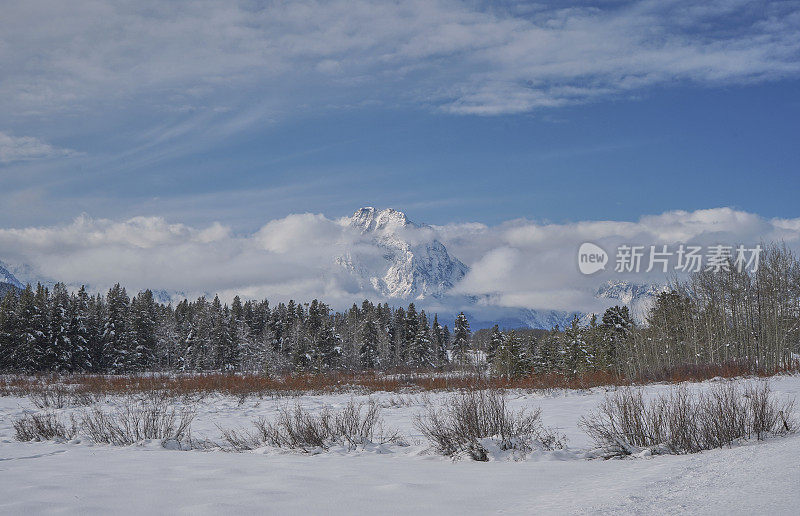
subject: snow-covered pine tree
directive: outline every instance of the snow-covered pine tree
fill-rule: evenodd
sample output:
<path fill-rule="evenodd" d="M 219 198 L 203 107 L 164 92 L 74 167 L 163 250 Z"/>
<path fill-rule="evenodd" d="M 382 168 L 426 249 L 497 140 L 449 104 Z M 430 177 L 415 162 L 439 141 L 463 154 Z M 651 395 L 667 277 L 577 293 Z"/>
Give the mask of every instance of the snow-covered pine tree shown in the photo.
<path fill-rule="evenodd" d="M 373 369 L 379 366 L 378 346 L 379 342 L 378 329 L 374 319 L 370 317 L 366 320 L 362 326 L 360 338 L 361 344 L 359 354 L 362 367 L 366 369 Z"/>
<path fill-rule="evenodd" d="M 196 332 L 192 315 L 192 308 L 188 300 L 184 299 L 176 306 L 175 313 L 175 319 L 178 341 L 176 344 L 177 355 L 174 361 L 174 369 L 177 371 L 189 371 L 192 367 L 191 357 L 194 355 L 194 345 Z"/>
<path fill-rule="evenodd" d="M 288 307 L 283 303 L 279 303 L 271 312 L 271 316 L 269 326 L 273 333 L 274 339 L 273 345 L 274 349 L 285 357 L 290 357 L 291 353 L 288 344 L 287 333 L 288 335 L 287 327 Z M 259 335 L 254 329 L 254 335 Z"/>
<path fill-rule="evenodd" d="M 563 367 L 563 356 L 561 347 L 561 333 L 557 326 L 539 338 L 536 344 L 535 354 L 532 361 L 534 371 L 538 373 L 549 373 L 561 371 Z"/>
<path fill-rule="evenodd" d="M 415 359 L 411 356 L 417 336 L 419 328 L 419 318 L 414 303 L 410 303 L 405 314 L 403 333 L 404 338 L 402 343 L 402 347 L 399 350 L 399 359 L 401 364 L 413 366 Z"/>
<path fill-rule="evenodd" d="M 463 311 L 456 318 L 454 323 L 453 338 L 453 350 L 456 361 L 462 364 L 466 362 L 470 344 L 470 337 L 471 335 L 469 323 Z"/>
<path fill-rule="evenodd" d="M 522 348 L 522 343 L 517 333 L 512 330 L 504 334 L 500 334 L 500 341 L 497 345 L 492 366 L 495 373 L 500 376 L 508 378 L 512 378 L 524 374 L 526 370 L 524 356 L 524 352 Z"/>
<path fill-rule="evenodd" d="M 311 336 L 309 330 L 309 325 L 304 322 L 306 318 L 301 305 L 296 305 L 294 317 L 289 319 L 289 341 L 292 352 L 294 367 L 300 371 L 309 371 L 314 369 L 314 362 L 313 350 L 311 344 Z"/>
<path fill-rule="evenodd" d="M 503 339 L 504 337 L 503 332 L 500 331 L 499 326 L 495 324 L 492 329 L 486 352 L 487 354 L 487 360 L 490 365 L 494 362 L 497 351 L 503 343 Z"/>
<path fill-rule="evenodd" d="M 448 355 L 447 338 L 443 327 L 438 323 L 438 315 L 435 313 L 432 328 L 432 344 L 435 350 L 435 361 L 438 366 L 442 366 L 448 364 Z"/>
<path fill-rule="evenodd" d="M 566 374 L 578 374 L 583 372 L 592 367 L 594 362 L 594 357 L 584 337 L 584 329 L 580 325 L 579 319 L 576 315 L 571 322 L 570 327 L 564 330 L 565 348 L 564 360 L 565 370 Z"/>
<path fill-rule="evenodd" d="M 230 335 L 228 325 L 229 311 L 226 306 L 224 310 L 221 302 L 216 295 L 210 306 L 211 316 L 211 324 L 209 346 L 209 355 L 208 368 L 215 370 L 224 370 L 225 355 L 231 344 L 229 341 Z"/>
<path fill-rule="evenodd" d="M 41 319 L 37 314 L 36 297 L 30 284 L 21 292 L 17 304 L 15 318 L 17 322 L 16 329 L 18 333 L 17 344 L 14 348 L 12 362 L 14 370 L 26 372 L 34 372 L 41 369 L 40 358 L 38 351 L 38 343 L 42 336 L 42 329 L 37 327 Z"/>
<path fill-rule="evenodd" d="M 633 321 L 627 306 L 615 306 L 607 309 L 603 315 L 602 319 L 602 323 L 599 329 L 600 336 L 598 350 L 598 365 L 603 368 L 619 372 L 621 370 L 619 360 L 619 348 L 622 347 L 625 341 L 629 336 L 633 329 Z"/>
<path fill-rule="evenodd" d="M 34 360 L 38 365 L 37 370 L 44 371 L 51 370 L 53 363 L 51 359 L 53 355 L 50 353 L 49 326 L 50 293 L 48 288 L 38 283 L 34 299 L 35 308 L 34 317 L 34 325 L 36 337 L 34 352 Z"/>
<path fill-rule="evenodd" d="M 90 372 L 107 372 L 105 366 L 108 362 L 105 352 L 105 346 L 103 337 L 104 325 L 107 315 L 107 306 L 102 295 L 98 294 L 89 298 L 89 333 L 90 337 L 88 350 L 91 368 Z"/>
<path fill-rule="evenodd" d="M 210 304 L 203 296 L 197 300 L 193 315 L 194 321 L 193 355 L 191 359 L 194 370 L 200 371 L 211 370 L 215 367 L 214 356 L 212 346 L 214 331 L 218 316 L 215 310 L 213 300 Z"/>
<path fill-rule="evenodd" d="M 242 348 L 247 336 L 247 332 L 244 317 L 244 310 L 239 296 L 235 296 L 226 319 L 227 325 L 226 330 L 228 335 L 226 341 L 227 346 L 223 349 L 222 364 L 223 371 L 233 371 L 239 369 L 240 365 Z"/>
<path fill-rule="evenodd" d="M 115 373 L 125 372 L 127 364 L 127 341 L 129 337 L 127 324 L 130 301 L 124 288 L 117 284 L 109 290 L 106 299 L 106 316 L 103 326 L 103 369 L 108 372 Z"/>
<path fill-rule="evenodd" d="M 428 368 L 433 366 L 433 356 L 432 341 L 426 315 L 423 309 L 419 314 L 417 324 L 417 329 L 410 354 L 410 365 L 417 368 Z"/>
<path fill-rule="evenodd" d="M 13 359 L 15 354 L 15 350 L 18 345 L 18 336 L 20 333 L 18 327 L 18 322 L 16 316 L 16 311 L 17 293 L 10 291 L 5 294 L 0 302 L 0 370 L 10 370 L 16 368 Z"/>
<path fill-rule="evenodd" d="M 387 303 L 377 305 L 375 312 L 375 321 L 378 332 L 378 359 L 380 367 L 386 367 L 386 364 L 391 364 L 392 335 L 391 330 L 392 312 Z"/>
<path fill-rule="evenodd" d="M 69 294 L 64 284 L 58 282 L 53 288 L 49 301 L 48 318 L 48 341 L 43 359 L 44 365 L 47 370 L 67 372 L 71 369 L 72 361 L 72 346 L 68 332 L 70 300 Z"/>
<path fill-rule="evenodd" d="M 155 302 L 151 290 L 146 290 L 136 295 L 130 306 L 130 320 L 128 328 L 129 340 L 127 344 L 128 350 L 126 357 L 126 371 L 145 371 L 151 368 L 155 362 L 157 339 L 156 333 L 158 320 Z"/>
<path fill-rule="evenodd" d="M 406 338 L 405 333 L 405 311 L 402 307 L 398 307 L 394 312 L 390 328 L 390 338 L 389 361 L 384 363 L 390 367 L 395 367 L 401 365 L 400 356 L 404 354 L 403 349 Z"/>
<path fill-rule="evenodd" d="M 258 324 L 251 327 L 247 322 L 248 302 L 245 306 L 245 322 L 238 328 L 241 354 L 239 367 L 244 371 L 259 373 L 266 373 L 279 370 L 283 370 L 289 367 L 290 362 L 288 358 L 281 350 L 279 342 L 272 328 L 282 328 L 283 323 L 277 320 L 281 316 L 286 314 L 285 305 L 279 304 L 270 314 L 271 319 L 263 324 Z M 265 307 L 251 307 L 254 313 L 258 312 L 266 315 Z"/>
<path fill-rule="evenodd" d="M 77 372 L 86 372 L 92 369 L 90 354 L 90 347 L 95 336 L 92 329 L 97 325 L 91 318 L 90 299 L 83 285 L 71 301 L 68 331 L 70 346 L 70 363 L 69 370 Z"/>
<path fill-rule="evenodd" d="M 319 373 L 325 369 L 326 341 L 323 332 L 327 310 L 316 298 L 309 304 L 308 314 L 304 322 L 304 334 L 308 342 L 307 351 L 309 358 L 308 369 Z"/>
<path fill-rule="evenodd" d="M 295 368 L 300 371 L 308 371 L 313 370 L 315 365 L 313 352 L 312 339 L 310 324 L 306 321 L 307 317 L 302 305 L 293 303 L 291 300 L 287 306 L 287 338 L 288 346 L 291 351 L 292 359 Z"/>
<path fill-rule="evenodd" d="M 328 315 L 327 305 L 325 308 L 325 316 L 323 319 L 318 338 L 316 339 L 317 345 L 317 352 L 321 360 L 321 370 L 335 369 L 338 365 L 342 354 L 341 341 L 340 337 L 336 332 L 336 330 L 331 318 Z"/>
<path fill-rule="evenodd" d="M 348 311 L 343 314 L 334 314 L 334 323 L 341 338 L 342 348 L 341 365 L 346 369 L 354 370 L 362 368 L 361 357 L 361 335 L 365 321 L 370 318 L 374 317 L 374 308 L 370 302 L 364 299 L 360 308 L 354 303 Z"/>
<path fill-rule="evenodd" d="M 162 307 L 158 310 L 159 314 L 158 319 L 159 323 L 156 329 L 156 352 L 155 361 L 157 369 L 171 371 L 181 369 L 182 359 L 181 344 L 182 340 L 180 335 L 177 318 L 173 313 L 171 306 L 166 307 Z"/>

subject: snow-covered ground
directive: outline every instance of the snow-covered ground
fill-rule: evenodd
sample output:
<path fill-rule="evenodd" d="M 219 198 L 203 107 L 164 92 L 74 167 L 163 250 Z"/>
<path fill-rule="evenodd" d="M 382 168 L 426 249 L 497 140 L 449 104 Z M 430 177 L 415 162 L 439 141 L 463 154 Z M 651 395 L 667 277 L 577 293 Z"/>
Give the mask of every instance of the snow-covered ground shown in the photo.
<path fill-rule="evenodd" d="M 544 424 L 556 427 L 569 438 L 567 451 L 535 452 L 524 461 L 458 462 L 431 453 L 413 423 L 413 416 L 421 412 L 426 401 L 441 402 L 448 396 L 445 392 L 422 395 L 372 394 L 380 402 L 385 425 L 403 435 L 409 446 L 386 446 L 351 452 L 336 450 L 314 455 L 265 449 L 246 453 L 169 450 L 155 442 L 125 447 L 94 445 L 87 441 L 64 443 L 21 443 L 14 440 L 13 421 L 27 412 L 39 411 L 27 398 L 0 397 L 0 512 L 11 514 L 63 513 L 98 514 L 234 513 L 257 514 L 367 514 L 604 513 L 796 514 L 800 505 L 800 434 L 684 456 L 661 456 L 624 460 L 586 460 L 582 455 L 592 444 L 576 424 L 581 416 L 594 409 L 604 396 L 603 389 L 546 393 L 510 392 L 511 408 L 541 407 Z M 277 399 L 249 399 L 240 405 L 236 399 L 218 396 L 201 400 L 192 428 L 193 437 L 220 440 L 219 426 L 227 428 L 247 427 L 254 418 L 274 416 L 281 405 L 298 402 L 313 411 L 344 406 L 353 396 L 340 394 Z M 772 379 L 775 394 L 800 397 L 800 376 Z M 651 394 L 669 388 L 663 385 L 646 387 Z"/>

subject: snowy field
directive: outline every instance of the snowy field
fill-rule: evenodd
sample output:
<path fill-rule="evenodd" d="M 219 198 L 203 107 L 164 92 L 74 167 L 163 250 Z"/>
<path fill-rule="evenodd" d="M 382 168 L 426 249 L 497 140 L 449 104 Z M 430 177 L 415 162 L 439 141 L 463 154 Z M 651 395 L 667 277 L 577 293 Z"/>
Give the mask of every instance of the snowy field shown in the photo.
<path fill-rule="evenodd" d="M 536 451 L 522 461 L 496 460 L 488 462 L 456 461 L 434 454 L 413 424 L 413 417 L 424 410 L 425 402 L 442 403 L 449 394 L 371 394 L 380 403 L 385 426 L 401 433 L 406 445 L 376 445 L 350 452 L 342 448 L 313 455 L 265 448 L 243 453 L 166 449 L 159 441 L 121 447 L 93 444 L 88 441 L 20 443 L 14 440 L 13 420 L 38 410 L 27 397 L 0 397 L 0 511 L 9 514 L 69 513 L 92 514 L 482 514 L 492 513 L 605 514 L 655 513 L 730 514 L 797 514 L 800 506 L 800 434 L 689 455 L 658 456 L 623 460 L 587 460 L 586 455 L 592 444 L 577 424 L 581 416 L 595 409 L 606 393 L 602 388 L 589 391 L 560 391 L 549 393 L 509 392 L 511 408 L 541 408 L 544 425 L 556 427 L 568 438 L 568 449 L 549 452 Z M 231 397 L 207 397 L 198 403 L 191 435 L 196 439 L 221 440 L 220 428 L 246 428 L 254 418 L 275 416 L 282 405 L 298 403 L 314 412 L 344 407 L 350 400 L 363 401 L 368 397 L 339 394 L 273 399 L 248 399 L 242 403 Z M 800 397 L 800 376 L 774 378 L 771 383 L 775 395 Z M 648 394 L 664 391 L 667 385 L 647 386 Z M 120 402 L 112 397 L 104 404 L 112 406 Z M 65 415 L 83 408 L 60 409 Z"/>

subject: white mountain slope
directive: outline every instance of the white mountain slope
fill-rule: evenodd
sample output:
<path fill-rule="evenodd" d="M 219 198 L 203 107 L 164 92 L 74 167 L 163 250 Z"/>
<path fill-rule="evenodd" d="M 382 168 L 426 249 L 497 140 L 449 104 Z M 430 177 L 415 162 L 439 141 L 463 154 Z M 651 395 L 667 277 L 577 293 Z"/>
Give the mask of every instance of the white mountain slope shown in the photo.
<path fill-rule="evenodd" d="M 649 311 L 652 307 L 656 297 L 662 292 L 667 289 L 667 285 L 645 284 L 640 284 L 621 281 L 609 281 L 595 292 L 595 296 L 601 299 L 618 300 L 619 304 L 628 306 L 632 317 L 637 323 L 641 323 L 645 321 Z"/>
<path fill-rule="evenodd" d="M 0 261 L 0 283 L 4 283 L 12 285 L 19 288 L 24 288 L 24 285 L 9 271 L 4 263 Z"/>
<path fill-rule="evenodd" d="M 5 296 L 7 292 L 16 290 L 24 287 L 20 281 L 8 270 L 3 262 L 0 262 L 0 300 Z"/>
<path fill-rule="evenodd" d="M 358 209 L 347 222 L 349 226 L 360 233 L 369 245 L 356 245 L 337 259 L 337 263 L 356 276 L 362 288 L 371 287 L 380 294 L 391 298 L 408 299 L 422 299 L 442 296 L 465 276 L 469 268 L 456 258 L 450 256 L 443 244 L 437 240 L 415 243 L 410 239 L 412 230 L 427 227 L 409 221 L 404 213 L 391 209 L 378 211 L 371 207 Z"/>

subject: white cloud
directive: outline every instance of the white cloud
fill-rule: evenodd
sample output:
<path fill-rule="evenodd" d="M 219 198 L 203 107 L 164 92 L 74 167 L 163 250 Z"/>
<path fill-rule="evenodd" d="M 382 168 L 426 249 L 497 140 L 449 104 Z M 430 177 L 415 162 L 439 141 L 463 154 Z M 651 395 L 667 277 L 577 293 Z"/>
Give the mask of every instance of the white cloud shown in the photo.
<path fill-rule="evenodd" d="M 374 292 L 366 290 L 335 261 L 346 249 L 357 250 L 354 254 L 367 260 L 380 259 L 383 251 L 339 221 L 314 214 L 296 214 L 268 222 L 256 233 L 237 235 L 218 223 L 203 228 L 168 222 L 159 217 L 137 217 L 122 222 L 81 216 L 68 225 L 0 230 L 0 260 L 16 265 L 29 264 L 32 274 L 77 285 L 85 283 L 101 291 L 119 281 L 131 289 L 154 288 L 199 295 L 206 292 L 218 292 L 228 300 L 235 295 L 276 300 L 321 298 L 342 309 L 365 298 L 384 300 Z M 598 308 L 592 293 L 599 284 L 615 276 L 609 271 L 588 278 L 577 273 L 576 252 L 582 242 L 593 241 L 612 253 L 619 243 L 654 245 L 690 242 L 698 245 L 752 243 L 782 239 L 795 247 L 800 241 L 800 219 L 766 219 L 755 214 L 726 208 L 692 211 L 675 211 L 644 217 L 634 222 L 612 221 L 586 221 L 564 224 L 545 224 L 519 219 L 491 227 L 476 223 L 406 229 L 403 236 L 417 243 L 435 238 L 445 243 L 450 254 L 464 261 L 472 269 L 455 290 L 460 295 L 478 296 L 484 306 L 576 310 L 588 310 Z M 664 274 L 626 276 L 633 282 L 664 281 Z"/>
<path fill-rule="evenodd" d="M 717 208 L 694 211 L 670 211 L 659 215 L 643 216 L 637 222 L 614 221 L 587 221 L 563 224 L 543 224 L 522 220 L 511 221 L 495 227 L 484 227 L 470 237 L 471 242 L 467 243 L 468 255 L 475 255 L 475 241 L 487 246 L 482 255 L 471 263 L 472 270 L 457 288 L 458 292 L 471 295 L 490 295 L 493 303 L 504 306 L 587 310 L 597 303 L 590 295 L 600 282 L 618 278 L 634 282 L 664 282 L 669 278 L 659 270 L 645 275 L 646 261 L 640 274 L 615 275 L 612 262 L 606 271 L 590 277 L 582 276 L 577 269 L 577 251 L 581 243 L 589 241 L 600 245 L 614 258 L 614 252 L 620 244 L 652 246 L 671 245 L 686 243 L 704 246 L 717 244 L 732 245 L 742 244 L 751 245 L 782 240 L 794 246 L 800 237 L 800 219 L 766 219 L 755 214 L 727 208 Z M 464 243 L 457 239 L 447 248 L 458 256 Z"/>
<path fill-rule="evenodd" d="M 0 132 L 0 163 L 5 163 L 57 157 L 71 156 L 77 154 L 75 151 L 54 147 L 34 137 L 28 136 L 19 137 L 8 134 L 4 132 Z"/>
<path fill-rule="evenodd" d="M 288 253 L 292 252 L 305 253 L 310 248 L 330 248 L 339 242 L 343 228 L 341 224 L 326 218 L 320 214 L 307 214 L 290 215 L 279 220 L 269 222 L 258 231 L 255 238 L 266 250 L 277 253 Z"/>

